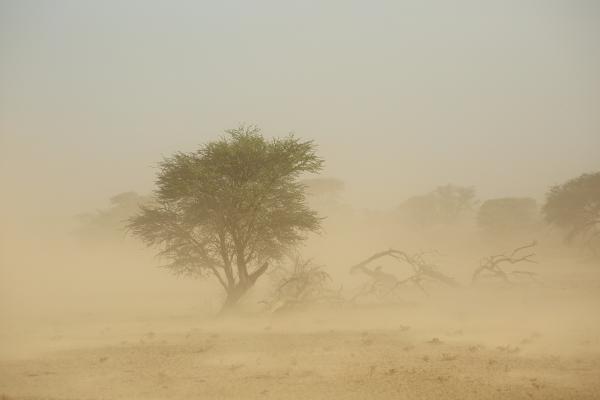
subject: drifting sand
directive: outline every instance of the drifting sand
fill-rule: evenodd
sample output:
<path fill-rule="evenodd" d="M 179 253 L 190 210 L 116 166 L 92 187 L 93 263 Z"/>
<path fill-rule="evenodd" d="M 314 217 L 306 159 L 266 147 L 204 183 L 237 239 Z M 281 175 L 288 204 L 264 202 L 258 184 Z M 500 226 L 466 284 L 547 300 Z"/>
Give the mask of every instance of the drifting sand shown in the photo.
<path fill-rule="evenodd" d="M 562 289 L 509 290 L 488 296 L 463 289 L 460 303 L 437 297 L 420 304 L 389 307 L 366 306 L 279 316 L 265 315 L 210 320 L 187 316 L 164 318 L 138 318 L 118 323 L 96 322 L 55 324 L 49 331 L 36 330 L 24 352 L 7 348 L 0 364 L 0 393 L 4 399 L 386 399 L 600 399 L 600 339 L 597 320 L 590 311 L 598 304 L 594 295 L 567 303 Z M 493 301 L 501 294 L 506 296 L 503 302 Z M 31 352 L 33 341 L 39 347 Z"/>

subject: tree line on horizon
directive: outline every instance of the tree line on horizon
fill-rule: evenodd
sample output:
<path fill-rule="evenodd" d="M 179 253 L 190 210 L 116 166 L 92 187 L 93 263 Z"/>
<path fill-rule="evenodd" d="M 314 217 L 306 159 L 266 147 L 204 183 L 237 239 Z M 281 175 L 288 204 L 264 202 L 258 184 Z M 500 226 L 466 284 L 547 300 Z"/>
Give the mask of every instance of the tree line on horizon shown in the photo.
<path fill-rule="evenodd" d="M 241 126 L 226 132 L 225 136 L 201 146 L 194 152 L 179 152 L 161 161 L 153 196 L 142 196 L 131 191 L 111 197 L 109 209 L 81 216 L 81 226 L 77 234 L 83 237 L 94 238 L 123 227 L 150 247 L 157 248 L 159 256 L 169 261 L 168 268 L 176 274 L 214 277 L 226 294 L 223 309 L 232 308 L 269 268 L 305 239 L 309 233 L 320 231 L 322 219 L 309 199 L 328 198 L 337 201 L 344 187 L 344 182 L 331 178 L 302 179 L 305 174 L 318 174 L 325 161 L 317 155 L 315 142 L 302 140 L 292 135 L 282 138 L 266 139 L 256 126 Z M 503 198 L 489 199 L 481 203 L 477 200 L 474 188 L 447 184 L 425 194 L 411 197 L 401 203 L 394 212 L 394 219 L 412 229 L 426 229 L 433 226 L 456 224 L 469 214 L 474 215 L 478 227 L 487 234 L 504 235 L 532 228 L 542 220 L 563 230 L 568 243 L 581 243 L 597 257 L 600 244 L 600 172 L 587 173 L 550 188 L 542 208 L 531 198 Z"/>

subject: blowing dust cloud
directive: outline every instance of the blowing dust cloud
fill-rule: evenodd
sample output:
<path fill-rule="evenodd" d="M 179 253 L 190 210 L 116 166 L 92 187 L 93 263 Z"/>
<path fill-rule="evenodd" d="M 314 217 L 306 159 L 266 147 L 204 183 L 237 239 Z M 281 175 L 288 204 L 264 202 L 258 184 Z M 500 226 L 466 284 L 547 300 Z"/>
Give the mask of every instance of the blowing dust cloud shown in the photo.
<path fill-rule="evenodd" d="M 0 400 L 121 399 L 600 399 L 600 227 L 600 7 L 592 1 L 461 1 L 289 2 L 33 1 L 0 0 Z"/>

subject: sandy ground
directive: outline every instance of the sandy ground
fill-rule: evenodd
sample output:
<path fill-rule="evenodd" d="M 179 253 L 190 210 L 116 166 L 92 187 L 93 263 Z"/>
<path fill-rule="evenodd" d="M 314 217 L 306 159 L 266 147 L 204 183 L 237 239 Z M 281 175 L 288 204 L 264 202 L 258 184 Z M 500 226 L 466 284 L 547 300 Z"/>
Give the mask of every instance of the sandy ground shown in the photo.
<path fill-rule="evenodd" d="M 57 322 L 46 330 L 22 331 L 22 346 L 5 347 L 0 366 L 0 393 L 4 399 L 403 399 L 600 399 L 600 336 L 598 321 L 592 311 L 597 305 L 596 296 L 584 296 L 577 301 L 565 302 L 570 294 L 556 288 L 533 291 L 509 291 L 487 296 L 481 293 L 463 293 L 460 302 L 449 302 L 457 296 L 435 298 L 417 304 L 389 307 L 366 306 L 280 316 L 266 315 L 219 319 L 202 319 L 189 315 L 156 318 L 142 317 L 135 319 Z M 496 301 L 499 295 L 505 295 L 505 301 Z M 587 294 L 598 293 L 592 286 Z"/>
<path fill-rule="evenodd" d="M 38 304 L 29 311 L 14 302 L 0 318 L 0 400 L 165 399 L 559 399 L 600 399 L 600 269 L 595 265 L 574 265 L 568 269 L 558 262 L 554 271 L 544 264 L 544 285 L 463 287 L 456 289 L 431 288 L 429 297 L 406 288 L 406 301 L 392 306 L 372 303 L 304 311 L 283 315 L 252 311 L 237 317 L 216 318 L 185 302 L 184 293 L 120 298 L 115 294 L 109 299 L 115 306 L 109 310 L 105 304 L 95 310 L 77 294 L 82 303 L 62 304 L 61 311 L 49 312 Z"/>
<path fill-rule="evenodd" d="M 172 338 L 167 342 L 159 336 L 140 343 L 59 352 L 32 360 L 3 362 L 1 366 L 3 399 L 270 399 L 362 399 L 369 398 L 396 399 L 400 398 L 423 399 L 453 398 L 458 399 L 596 399 L 600 397 L 600 356 L 585 356 L 521 355 L 515 347 L 493 348 L 464 344 L 445 339 L 422 341 L 403 330 L 382 331 L 283 334 L 270 332 L 243 335 L 198 333 Z"/>

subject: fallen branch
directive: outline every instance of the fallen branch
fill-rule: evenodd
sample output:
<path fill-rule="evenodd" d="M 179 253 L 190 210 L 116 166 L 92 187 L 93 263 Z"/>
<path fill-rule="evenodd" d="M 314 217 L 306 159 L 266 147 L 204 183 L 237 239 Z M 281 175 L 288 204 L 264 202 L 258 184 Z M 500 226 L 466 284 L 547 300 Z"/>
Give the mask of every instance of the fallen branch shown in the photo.
<path fill-rule="evenodd" d="M 322 266 L 314 264 L 311 259 L 305 260 L 297 255 L 289 257 L 292 262 L 292 268 L 280 268 L 281 275 L 276 284 L 276 288 L 267 300 L 261 301 L 273 312 L 277 312 L 294 308 L 303 305 L 326 302 L 337 303 L 345 301 L 341 295 L 341 288 L 335 291 L 328 286 L 331 281 L 330 275 L 324 271 Z"/>
<path fill-rule="evenodd" d="M 403 251 L 392 249 L 376 253 L 359 263 L 350 268 L 351 273 L 361 272 L 372 278 L 373 282 L 367 288 L 357 295 L 352 299 L 379 291 L 387 287 L 389 289 L 384 293 L 377 297 L 386 297 L 393 292 L 400 286 L 407 283 L 412 283 L 426 294 L 428 294 L 423 284 L 427 280 L 437 281 L 452 287 L 458 287 L 459 285 L 454 279 L 438 271 L 436 266 L 426 261 L 424 257 L 427 253 L 423 252 L 414 254 L 409 254 Z M 411 276 L 403 280 L 399 281 L 394 275 L 383 272 L 379 266 L 374 269 L 368 268 L 368 265 L 374 261 L 384 257 L 390 257 L 403 264 L 407 264 L 412 268 L 413 272 Z"/>
<path fill-rule="evenodd" d="M 535 256 L 535 253 L 531 253 L 523 254 L 522 251 L 532 248 L 536 246 L 538 242 L 534 241 L 532 243 L 516 248 L 508 255 L 502 254 L 494 255 L 483 259 L 480 263 L 479 267 L 474 271 L 472 279 L 473 284 L 479 281 L 483 276 L 487 276 L 501 280 L 507 283 L 512 283 L 509 277 L 509 273 L 515 275 L 526 275 L 535 281 L 535 273 L 529 271 L 517 270 L 513 270 L 508 273 L 502 268 L 502 264 L 508 264 L 512 265 L 525 262 L 530 263 L 538 263 L 531 258 Z"/>

